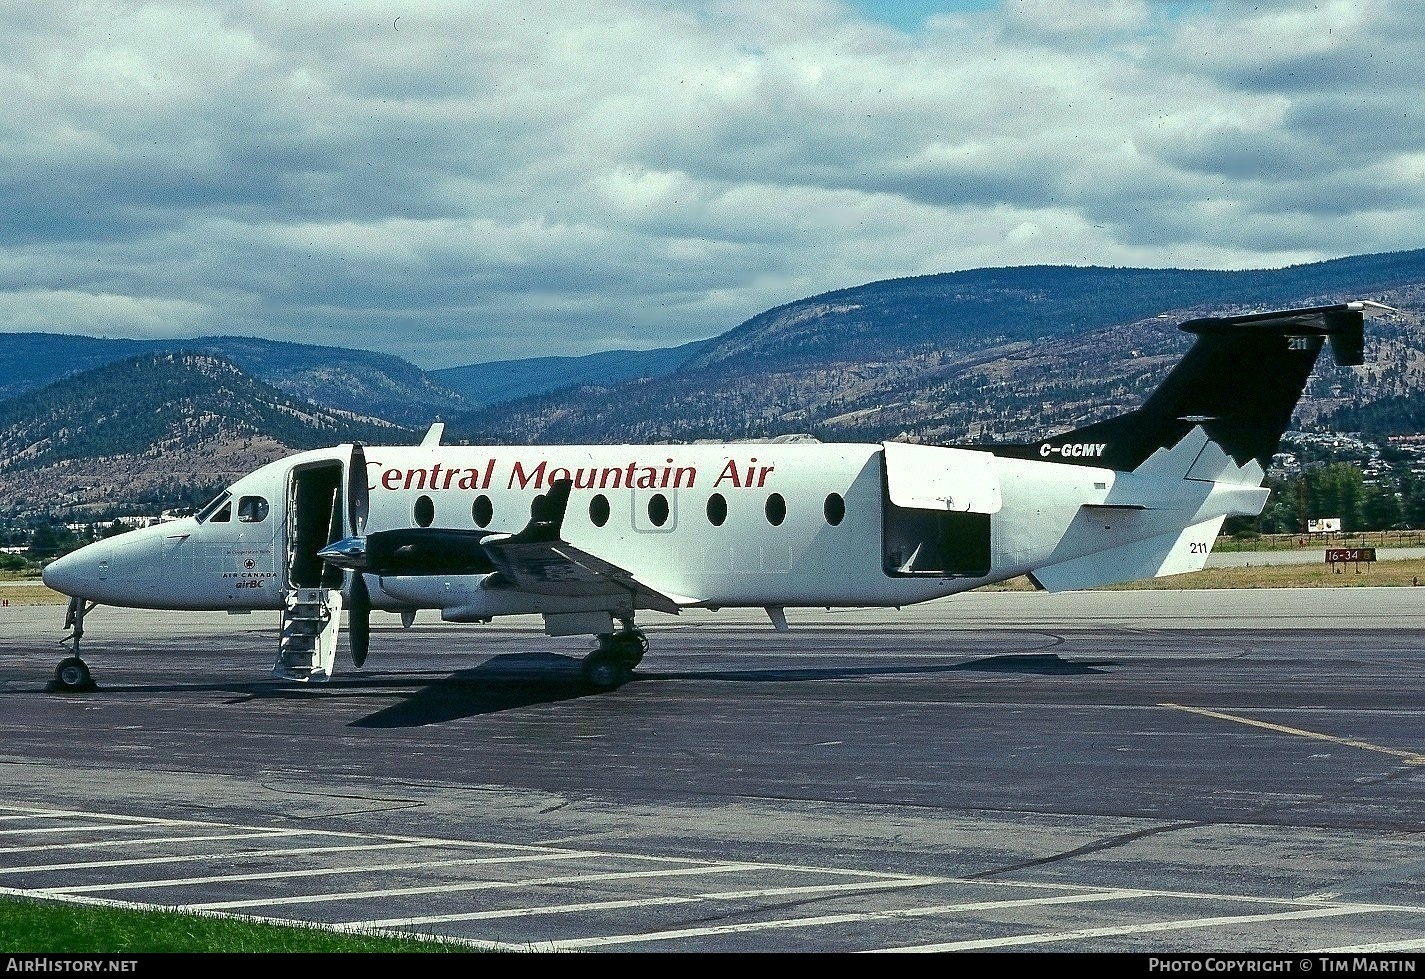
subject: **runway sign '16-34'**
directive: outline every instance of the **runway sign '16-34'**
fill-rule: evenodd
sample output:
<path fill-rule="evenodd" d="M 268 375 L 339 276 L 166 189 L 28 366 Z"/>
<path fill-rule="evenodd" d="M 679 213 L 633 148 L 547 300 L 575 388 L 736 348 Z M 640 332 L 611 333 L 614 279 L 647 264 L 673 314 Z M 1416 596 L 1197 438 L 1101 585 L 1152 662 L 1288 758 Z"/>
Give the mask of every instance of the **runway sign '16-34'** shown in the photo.
<path fill-rule="evenodd" d="M 1326 562 L 1331 564 L 1342 563 L 1376 562 L 1376 548 L 1331 548 L 1326 550 L 1325 555 Z"/>

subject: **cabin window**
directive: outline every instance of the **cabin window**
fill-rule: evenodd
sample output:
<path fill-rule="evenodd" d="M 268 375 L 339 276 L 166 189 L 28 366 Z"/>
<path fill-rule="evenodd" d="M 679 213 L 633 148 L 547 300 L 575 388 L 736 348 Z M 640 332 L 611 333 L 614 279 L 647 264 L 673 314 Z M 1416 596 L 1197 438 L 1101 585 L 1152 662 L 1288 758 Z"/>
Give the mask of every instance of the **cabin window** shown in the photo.
<path fill-rule="evenodd" d="M 707 518 L 712 526 L 721 526 L 727 518 L 728 510 L 726 499 L 722 494 L 714 493 L 709 498 L 706 506 Z"/>
<path fill-rule="evenodd" d="M 476 497 L 472 504 L 472 518 L 475 524 L 482 528 L 488 527 L 493 517 L 493 507 L 489 497 L 483 494 Z"/>
<path fill-rule="evenodd" d="M 607 497 L 602 494 L 597 494 L 590 500 L 589 511 L 591 522 L 598 527 L 604 527 L 610 516 L 610 505 Z"/>
<path fill-rule="evenodd" d="M 215 514 L 227 504 L 231 497 L 230 492 L 225 491 L 203 507 L 195 517 L 196 521 L 201 524 L 213 519 Z M 228 518 L 222 518 L 221 522 Z"/>
<path fill-rule="evenodd" d="M 664 494 L 656 493 L 649 500 L 647 506 L 648 517 L 652 525 L 656 527 L 662 527 L 667 521 L 670 515 L 670 508 L 668 499 Z"/>
<path fill-rule="evenodd" d="M 784 499 L 779 493 L 773 493 L 767 498 L 764 508 L 766 518 L 771 525 L 778 526 L 786 519 L 786 504 Z"/>
<path fill-rule="evenodd" d="M 434 522 L 434 507 L 433 500 L 428 495 L 420 495 L 414 505 L 413 512 L 415 523 L 421 527 L 428 527 Z"/>
<path fill-rule="evenodd" d="M 240 499 L 237 512 L 239 522 L 258 523 L 266 519 L 269 511 L 269 504 L 265 498 L 258 496 L 245 496 Z"/>
<path fill-rule="evenodd" d="M 824 513 L 827 523 L 832 526 L 839 526 L 846 514 L 844 498 L 838 493 L 830 493 L 824 501 Z"/>

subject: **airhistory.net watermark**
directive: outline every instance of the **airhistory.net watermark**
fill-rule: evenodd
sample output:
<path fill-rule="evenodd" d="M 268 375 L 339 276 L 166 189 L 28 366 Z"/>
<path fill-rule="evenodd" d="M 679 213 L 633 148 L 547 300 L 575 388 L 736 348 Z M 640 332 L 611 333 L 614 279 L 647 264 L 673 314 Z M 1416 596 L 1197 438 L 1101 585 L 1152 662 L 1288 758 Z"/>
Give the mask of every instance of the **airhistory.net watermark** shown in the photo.
<path fill-rule="evenodd" d="M 138 959 L 101 956 L 60 956 L 28 955 L 24 956 L 8 956 L 5 960 L 4 973 L 87 973 L 96 974 L 119 973 L 130 973 L 138 971 Z"/>

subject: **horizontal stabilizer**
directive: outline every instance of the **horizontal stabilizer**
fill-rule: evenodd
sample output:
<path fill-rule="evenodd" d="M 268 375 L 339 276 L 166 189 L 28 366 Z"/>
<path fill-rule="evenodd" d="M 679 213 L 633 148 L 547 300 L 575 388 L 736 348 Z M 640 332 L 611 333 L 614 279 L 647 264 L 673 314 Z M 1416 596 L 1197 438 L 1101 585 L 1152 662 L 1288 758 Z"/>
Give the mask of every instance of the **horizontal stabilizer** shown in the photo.
<path fill-rule="evenodd" d="M 1364 339 L 1363 310 L 1370 309 L 1375 311 L 1394 312 L 1392 307 L 1369 301 L 1355 301 L 1348 303 L 1233 316 L 1200 318 L 1182 323 L 1179 329 L 1202 336 L 1212 334 L 1240 334 L 1243 330 L 1264 331 L 1291 336 L 1321 336 L 1329 339 L 1335 363 L 1339 366 L 1354 366 L 1363 363 Z"/>
<path fill-rule="evenodd" d="M 1128 581 L 1165 576 L 1202 570 L 1225 517 L 1218 517 L 1177 531 L 1037 569 L 1029 576 L 1037 587 L 1053 592 L 1089 589 Z"/>

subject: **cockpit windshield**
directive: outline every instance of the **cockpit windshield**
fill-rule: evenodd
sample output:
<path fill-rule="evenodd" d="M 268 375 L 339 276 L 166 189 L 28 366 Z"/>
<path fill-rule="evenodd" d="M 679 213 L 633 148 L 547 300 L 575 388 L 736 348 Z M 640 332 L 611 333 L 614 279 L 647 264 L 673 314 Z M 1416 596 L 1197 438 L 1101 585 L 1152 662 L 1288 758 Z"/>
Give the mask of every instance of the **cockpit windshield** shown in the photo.
<path fill-rule="evenodd" d="M 232 495 L 230 491 L 225 490 L 201 509 L 195 516 L 197 523 L 202 524 L 213 518 L 229 503 Z"/>

